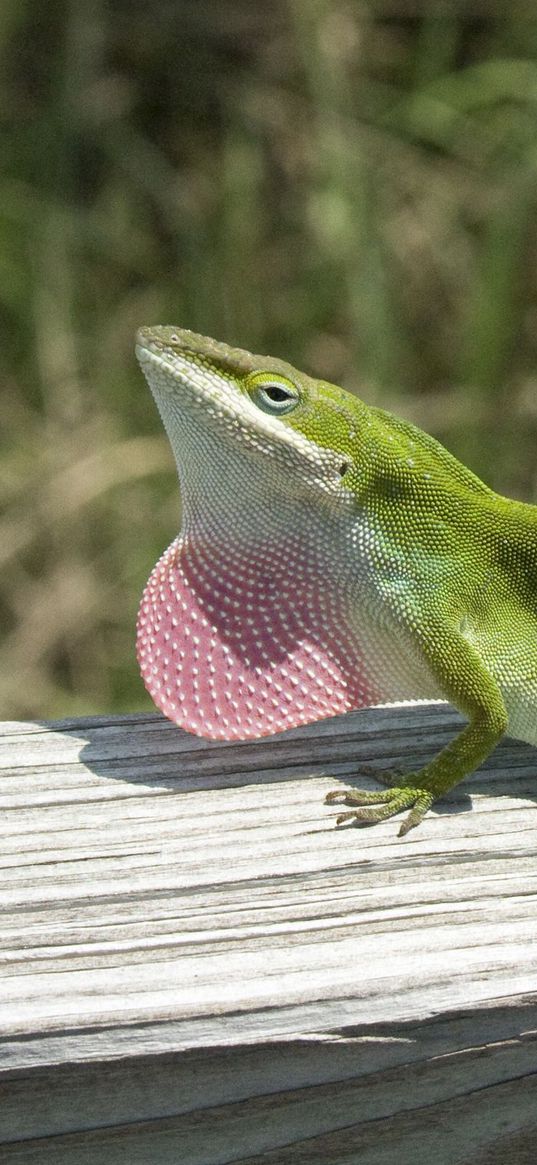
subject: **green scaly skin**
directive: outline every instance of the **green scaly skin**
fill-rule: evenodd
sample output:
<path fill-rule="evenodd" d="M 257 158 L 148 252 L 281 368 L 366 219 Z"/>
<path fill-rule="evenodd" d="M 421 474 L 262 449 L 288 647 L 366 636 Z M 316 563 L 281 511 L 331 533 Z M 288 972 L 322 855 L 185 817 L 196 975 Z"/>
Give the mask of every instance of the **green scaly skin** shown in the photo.
<path fill-rule="evenodd" d="M 416 427 L 364 402 L 338 387 L 305 375 L 281 360 L 254 355 L 184 330 L 158 326 L 139 331 L 137 352 L 161 412 L 179 466 L 184 506 L 189 513 L 189 475 L 204 457 L 217 485 L 206 497 L 207 510 L 226 517 L 231 546 L 243 536 L 232 515 L 249 517 L 248 475 L 256 482 L 254 525 L 274 538 L 279 514 L 283 539 L 290 526 L 307 529 L 309 543 L 317 545 L 315 570 L 325 556 L 327 588 L 341 588 L 346 618 L 359 647 L 360 668 L 381 701 L 445 697 L 468 718 L 468 725 L 425 767 L 393 782 L 392 774 L 381 777 L 391 786 L 380 792 L 334 790 L 326 799 L 358 805 L 337 818 L 370 825 L 409 809 L 399 835 L 418 825 L 434 801 L 480 765 L 507 730 L 517 738 L 537 745 L 537 507 L 504 498 L 493 492 L 436 441 Z M 225 497 L 226 466 L 235 468 L 244 461 L 244 495 L 239 486 L 233 499 Z M 187 416 L 191 444 L 186 448 L 181 415 Z M 199 492 L 191 506 L 193 516 L 200 509 Z M 187 391 L 196 399 L 191 413 Z"/>

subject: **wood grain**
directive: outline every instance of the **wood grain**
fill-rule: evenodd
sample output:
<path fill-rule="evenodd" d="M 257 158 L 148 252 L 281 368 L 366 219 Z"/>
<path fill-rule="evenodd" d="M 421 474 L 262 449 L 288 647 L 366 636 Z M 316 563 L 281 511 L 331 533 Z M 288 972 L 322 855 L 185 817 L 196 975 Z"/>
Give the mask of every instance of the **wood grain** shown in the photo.
<path fill-rule="evenodd" d="M 89 1163 L 186 1162 L 190 1165 L 318 1162 L 403 1165 L 434 1158 L 436 1165 L 519 1165 L 534 1160 L 537 1129 L 537 790 L 535 749 L 505 740 L 482 770 L 437 806 L 419 829 L 398 840 L 394 821 L 370 828 L 334 827 L 337 807 L 323 805 L 324 794 L 338 784 L 376 785 L 358 774 L 360 765 L 417 767 L 452 737 L 461 721 L 447 704 L 371 709 L 253 743 L 218 745 L 189 736 L 155 715 L 0 726 L 0 1138 L 2 1162 Z"/>

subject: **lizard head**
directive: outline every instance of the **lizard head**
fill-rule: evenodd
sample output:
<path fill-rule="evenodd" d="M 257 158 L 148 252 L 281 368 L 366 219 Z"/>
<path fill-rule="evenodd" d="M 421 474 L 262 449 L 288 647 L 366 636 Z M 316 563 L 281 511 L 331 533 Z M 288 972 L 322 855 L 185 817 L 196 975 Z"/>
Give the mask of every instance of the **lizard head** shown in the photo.
<path fill-rule="evenodd" d="M 370 410 L 355 397 L 334 385 L 307 376 L 284 361 L 247 352 L 185 330 L 161 326 L 139 330 L 136 351 L 162 417 L 175 456 L 182 487 L 183 505 L 188 511 L 190 493 L 195 489 L 201 471 L 206 481 L 207 457 L 211 458 L 213 475 L 221 467 L 227 478 L 232 464 L 242 461 L 248 491 L 255 491 L 257 464 L 265 481 L 272 477 L 270 496 L 274 499 L 280 493 L 300 497 L 313 491 L 319 504 L 322 496 L 336 503 L 349 502 L 340 486 L 350 484 L 350 475 L 356 469 L 362 434 Z"/>
<path fill-rule="evenodd" d="M 283 361 L 246 352 L 184 330 L 160 326 L 139 330 L 136 352 L 160 412 L 175 456 L 181 485 L 182 522 L 180 535 L 154 570 L 144 593 L 139 615 L 138 650 L 143 677 L 157 705 L 171 718 L 200 735 L 226 738 L 262 735 L 371 702 L 372 692 L 345 614 L 346 574 L 352 575 L 348 546 L 357 510 L 352 476 L 358 472 L 360 443 L 371 410 L 344 390 L 307 376 Z"/>

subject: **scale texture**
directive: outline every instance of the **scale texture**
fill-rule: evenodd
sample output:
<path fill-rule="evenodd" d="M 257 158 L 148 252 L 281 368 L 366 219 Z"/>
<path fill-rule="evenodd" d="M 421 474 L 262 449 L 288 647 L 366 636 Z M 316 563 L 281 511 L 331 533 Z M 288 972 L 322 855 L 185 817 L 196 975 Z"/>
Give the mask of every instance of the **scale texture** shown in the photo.
<path fill-rule="evenodd" d="M 182 531 L 157 564 L 144 591 L 138 618 L 138 657 L 144 681 L 159 709 L 187 730 L 216 740 L 257 737 L 387 700 L 436 697 L 438 686 L 402 628 L 394 628 L 387 609 L 382 618 L 372 618 L 371 609 L 381 606 L 366 572 L 356 568 L 374 554 L 373 535 L 367 520 L 358 520 L 350 492 L 341 485 L 341 457 L 289 429 L 281 443 L 282 422 L 252 409 L 251 428 L 246 405 L 230 381 L 196 363 L 194 379 L 187 355 L 172 394 L 168 388 L 169 367 L 142 353 L 141 357 L 177 455 L 183 506 Z M 333 386 L 331 399 L 340 420 L 351 396 Z M 306 488 L 302 497 L 295 477 L 306 468 L 317 505 Z M 241 352 L 256 367 L 260 359 Z M 349 412 L 349 431 L 357 419 Z M 191 333 L 177 333 L 193 343 Z"/>
<path fill-rule="evenodd" d="M 190 732 L 213 739 L 237 740 L 262 736 L 373 704 L 444 697 L 468 717 L 468 726 L 424 768 L 383 794 L 357 790 L 345 796 L 362 807 L 346 815 L 371 823 L 411 807 L 402 833 L 417 824 L 435 799 L 482 762 L 506 730 L 529 743 L 537 744 L 537 508 L 498 496 L 429 435 L 333 385 L 315 380 L 280 360 L 258 356 L 187 331 L 161 326 L 140 330 L 136 351 L 159 409 L 176 459 L 182 498 L 181 531 L 151 573 L 139 610 L 137 649 L 143 679 L 159 709 Z"/>

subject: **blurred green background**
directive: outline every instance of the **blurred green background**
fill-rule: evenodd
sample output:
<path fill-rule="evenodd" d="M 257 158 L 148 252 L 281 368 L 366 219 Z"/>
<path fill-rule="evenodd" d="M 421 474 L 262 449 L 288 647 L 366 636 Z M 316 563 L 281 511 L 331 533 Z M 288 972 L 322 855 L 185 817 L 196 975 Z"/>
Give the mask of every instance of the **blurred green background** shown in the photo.
<path fill-rule="evenodd" d="M 2 0 L 0 11 L 0 316 L 2 331 L 0 427 L 0 602 L 2 637 L 0 700 L 2 718 L 67 715 L 149 708 L 134 659 L 134 622 L 139 595 L 152 565 L 177 530 L 179 503 L 172 461 L 155 408 L 133 357 L 133 334 L 138 324 L 176 323 L 261 352 L 276 354 L 400 413 L 432 432 L 499 491 L 537 501 L 537 181 L 537 8 L 534 4 L 327 0 L 151 0 L 51 0 L 46 4 Z"/>

